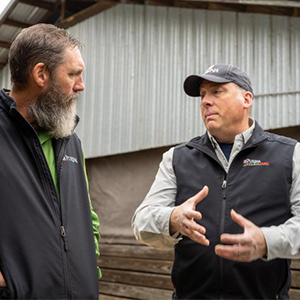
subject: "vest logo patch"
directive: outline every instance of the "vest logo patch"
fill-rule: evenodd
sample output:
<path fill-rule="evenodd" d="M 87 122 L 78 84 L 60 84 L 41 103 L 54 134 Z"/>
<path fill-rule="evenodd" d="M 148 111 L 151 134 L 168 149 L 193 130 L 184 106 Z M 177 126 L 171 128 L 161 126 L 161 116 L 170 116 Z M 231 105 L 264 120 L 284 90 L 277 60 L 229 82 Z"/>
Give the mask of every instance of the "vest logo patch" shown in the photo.
<path fill-rule="evenodd" d="M 77 158 L 75 158 L 71 156 L 65 155 L 63 158 L 63 162 L 68 162 L 77 163 L 78 165 L 78 161 Z"/>
<path fill-rule="evenodd" d="M 270 163 L 268 162 L 263 162 L 260 160 L 256 160 L 247 158 L 243 160 L 243 167 L 247 167 L 262 166 L 270 166 Z"/>

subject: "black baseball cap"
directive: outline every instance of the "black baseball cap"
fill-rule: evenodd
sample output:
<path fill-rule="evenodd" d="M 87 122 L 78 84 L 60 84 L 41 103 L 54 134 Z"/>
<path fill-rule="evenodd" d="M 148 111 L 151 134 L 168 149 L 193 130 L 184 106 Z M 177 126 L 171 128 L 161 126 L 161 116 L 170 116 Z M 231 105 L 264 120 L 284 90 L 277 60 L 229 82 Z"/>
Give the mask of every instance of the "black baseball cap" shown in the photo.
<path fill-rule="evenodd" d="M 220 83 L 226 83 L 233 82 L 247 91 L 250 91 L 253 95 L 253 90 L 251 84 L 248 74 L 239 68 L 229 64 L 218 64 L 210 66 L 202 75 L 192 75 L 186 78 L 184 82 L 184 90 L 186 94 L 192 97 L 200 97 L 200 86 L 203 80 L 206 80 L 211 82 Z"/>

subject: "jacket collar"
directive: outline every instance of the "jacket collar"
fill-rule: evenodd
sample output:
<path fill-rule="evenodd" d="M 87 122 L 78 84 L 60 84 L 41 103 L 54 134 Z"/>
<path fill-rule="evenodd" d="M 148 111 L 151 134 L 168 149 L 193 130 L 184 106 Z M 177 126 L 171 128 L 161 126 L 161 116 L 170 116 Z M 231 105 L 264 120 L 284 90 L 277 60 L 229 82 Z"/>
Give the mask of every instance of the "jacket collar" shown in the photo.
<path fill-rule="evenodd" d="M 9 96 L 9 94 L 10 90 L 6 89 L 2 89 L 0 92 L 0 107 L 5 110 L 5 111 L 10 112 L 11 108 L 16 108 L 16 103 L 14 99 Z"/>

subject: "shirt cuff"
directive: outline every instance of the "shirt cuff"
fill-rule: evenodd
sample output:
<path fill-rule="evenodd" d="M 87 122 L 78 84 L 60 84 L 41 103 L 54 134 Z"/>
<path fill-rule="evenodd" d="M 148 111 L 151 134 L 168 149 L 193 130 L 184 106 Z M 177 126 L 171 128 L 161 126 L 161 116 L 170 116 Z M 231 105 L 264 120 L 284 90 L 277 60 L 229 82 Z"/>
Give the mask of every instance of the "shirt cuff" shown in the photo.
<path fill-rule="evenodd" d="M 170 217 L 172 212 L 175 207 L 162 207 L 156 220 L 156 224 L 160 232 L 165 236 L 170 236 L 169 225 L 170 221 Z"/>
<path fill-rule="evenodd" d="M 163 207 L 160 212 L 159 218 L 157 219 L 158 227 L 161 228 L 161 232 L 165 239 L 165 240 L 174 245 L 178 243 L 182 238 L 182 235 L 178 232 L 173 233 L 175 234 L 170 235 L 170 218 L 172 213 L 175 208 L 176 207 Z"/>
<path fill-rule="evenodd" d="M 266 243 L 267 249 L 267 253 L 265 258 L 264 256 L 261 260 L 268 261 L 278 258 L 280 253 L 278 252 L 283 246 L 280 234 L 277 233 L 279 232 L 275 229 L 277 228 L 273 226 L 271 227 L 264 227 L 260 228 L 264 236 Z"/>

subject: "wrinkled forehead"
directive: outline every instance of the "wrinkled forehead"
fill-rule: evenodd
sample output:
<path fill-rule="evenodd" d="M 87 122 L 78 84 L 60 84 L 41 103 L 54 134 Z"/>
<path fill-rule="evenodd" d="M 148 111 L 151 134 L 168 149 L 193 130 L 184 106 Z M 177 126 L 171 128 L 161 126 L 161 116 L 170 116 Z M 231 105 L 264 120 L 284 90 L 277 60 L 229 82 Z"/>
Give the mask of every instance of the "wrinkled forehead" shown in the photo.
<path fill-rule="evenodd" d="M 62 64 L 69 67 L 81 69 L 83 70 L 85 66 L 81 53 L 80 49 L 77 47 L 73 48 L 67 48 L 65 51 L 64 56 L 64 60 Z"/>

